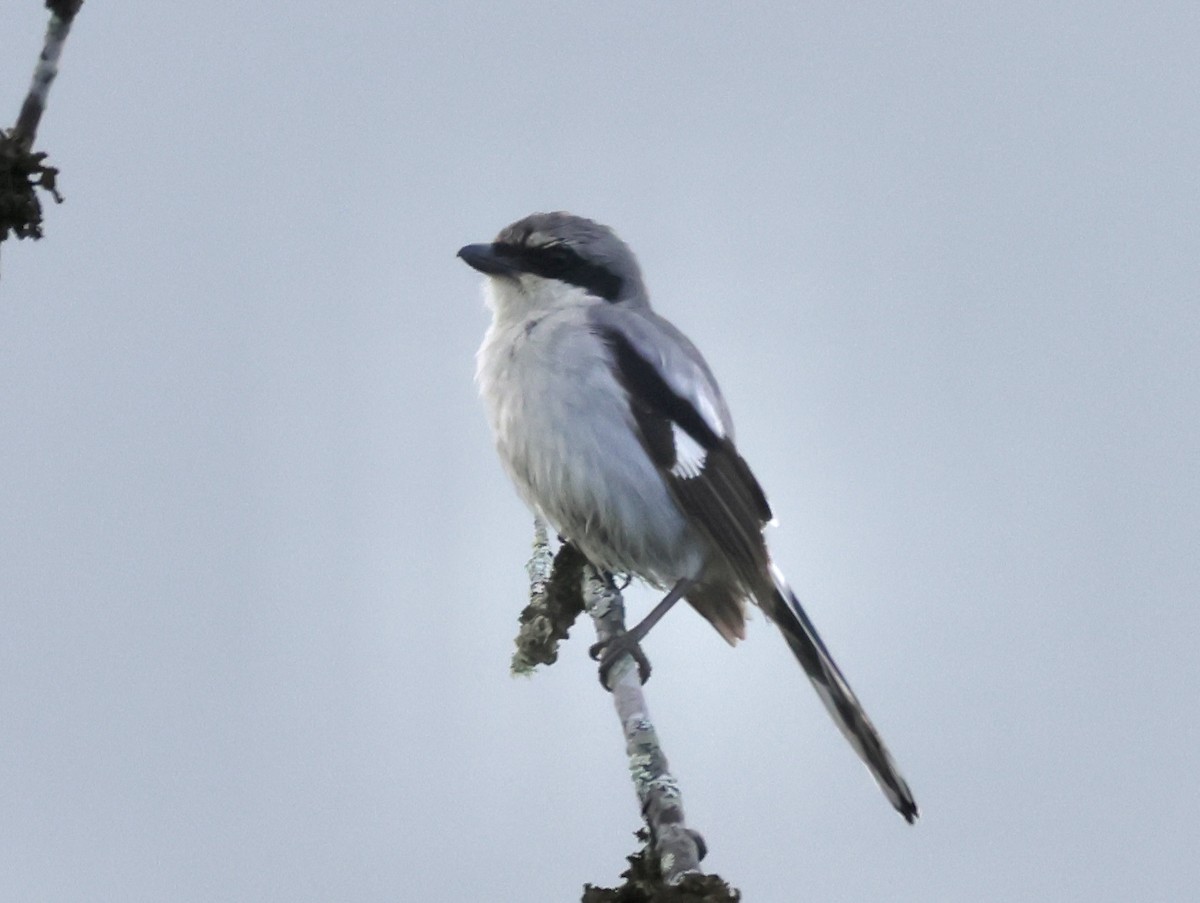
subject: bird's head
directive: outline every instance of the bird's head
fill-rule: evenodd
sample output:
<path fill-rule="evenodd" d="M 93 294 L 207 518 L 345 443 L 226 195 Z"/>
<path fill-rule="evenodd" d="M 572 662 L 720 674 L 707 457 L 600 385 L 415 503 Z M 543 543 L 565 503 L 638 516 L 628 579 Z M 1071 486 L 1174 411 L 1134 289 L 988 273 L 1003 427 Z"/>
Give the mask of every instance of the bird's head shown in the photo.
<path fill-rule="evenodd" d="M 535 213 L 503 228 L 492 243 L 466 245 L 457 253 L 468 265 L 488 276 L 488 302 L 498 316 L 547 311 L 566 306 L 607 303 L 646 306 L 646 295 L 638 263 L 630 248 L 608 227 L 565 212 Z"/>

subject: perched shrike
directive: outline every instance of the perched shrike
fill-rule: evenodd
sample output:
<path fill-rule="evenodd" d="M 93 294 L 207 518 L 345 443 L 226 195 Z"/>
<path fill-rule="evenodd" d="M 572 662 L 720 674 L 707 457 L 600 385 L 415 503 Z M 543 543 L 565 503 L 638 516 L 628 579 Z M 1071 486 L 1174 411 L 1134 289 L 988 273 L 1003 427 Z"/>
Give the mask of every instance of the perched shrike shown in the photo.
<path fill-rule="evenodd" d="M 918 816 L 917 804 L 882 741 L 781 572 L 772 564 L 762 531 L 773 515 L 761 487 L 737 450 L 729 409 L 703 356 L 676 327 L 652 311 L 635 255 L 609 228 L 578 216 L 560 212 L 533 214 L 503 229 L 493 243 L 464 246 L 457 255 L 487 277 L 486 296 L 494 318 L 478 353 L 477 376 L 501 460 L 523 500 L 604 573 L 632 574 L 669 593 L 644 621 L 602 652 L 602 676 L 622 654 L 634 654 L 645 680 L 649 668 L 636 643 L 679 598 L 685 598 L 731 645 L 743 638 L 747 600 L 753 600 L 779 628 L 833 718 L 896 809 L 911 823 Z"/>

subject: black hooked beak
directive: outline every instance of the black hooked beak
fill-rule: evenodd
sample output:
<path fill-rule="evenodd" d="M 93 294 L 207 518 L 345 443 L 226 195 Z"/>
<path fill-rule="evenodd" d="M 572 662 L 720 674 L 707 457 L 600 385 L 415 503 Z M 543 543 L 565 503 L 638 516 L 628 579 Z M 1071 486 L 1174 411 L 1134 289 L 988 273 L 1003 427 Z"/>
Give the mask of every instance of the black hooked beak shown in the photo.
<path fill-rule="evenodd" d="M 520 268 L 516 259 L 504 249 L 494 244 L 471 244 L 459 249 L 457 256 L 464 260 L 468 265 L 480 272 L 492 276 L 511 276 L 519 272 Z"/>

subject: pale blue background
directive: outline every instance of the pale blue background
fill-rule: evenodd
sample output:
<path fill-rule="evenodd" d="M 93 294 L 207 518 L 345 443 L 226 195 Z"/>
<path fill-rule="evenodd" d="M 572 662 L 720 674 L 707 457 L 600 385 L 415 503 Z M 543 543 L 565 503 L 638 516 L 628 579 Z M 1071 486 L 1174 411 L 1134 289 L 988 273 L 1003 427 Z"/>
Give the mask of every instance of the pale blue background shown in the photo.
<path fill-rule="evenodd" d="M 1170 901 L 1194 898 L 1200 878 L 1197 807 L 1200 392 L 1200 7 L 1193 3 L 411 4 L 381 2 L 157 3 L 85 3 L 38 139 L 61 169 L 66 205 L 48 210 L 45 242 L 3 245 L 0 332 L 0 893 L 2 901 L 573 901 L 584 882 L 615 883 L 639 820 L 610 703 L 597 685 L 582 629 L 556 667 L 526 682 L 506 676 L 531 525 L 495 460 L 472 382 L 473 354 L 487 322 L 476 277 L 453 253 L 532 210 L 564 208 L 611 223 L 639 252 L 656 304 L 705 350 L 734 408 L 742 444 L 781 517 L 772 545 L 905 770 L 925 814 L 914 829 L 895 816 L 836 732 L 784 646 L 759 617 L 736 652 L 689 611 L 674 612 L 651 638 L 651 703 L 709 862 L 754 901 Z M 0 121 L 14 121 L 45 27 L 40 2 L 7 0 L 0 11 Z"/>

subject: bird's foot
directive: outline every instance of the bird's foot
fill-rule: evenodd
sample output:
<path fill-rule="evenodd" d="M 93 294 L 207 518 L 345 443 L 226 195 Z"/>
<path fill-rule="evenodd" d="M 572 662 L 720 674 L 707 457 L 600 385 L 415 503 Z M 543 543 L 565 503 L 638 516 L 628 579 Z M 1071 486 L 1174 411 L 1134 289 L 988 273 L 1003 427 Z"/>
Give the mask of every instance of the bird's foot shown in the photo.
<path fill-rule="evenodd" d="M 611 691 L 608 680 L 611 670 L 623 657 L 628 656 L 636 663 L 641 684 L 645 684 L 651 674 L 651 664 L 640 646 L 638 634 L 627 632 L 620 632 L 605 640 L 593 644 L 589 649 L 589 656 L 594 660 L 599 662 L 599 678 L 602 685 Z"/>

